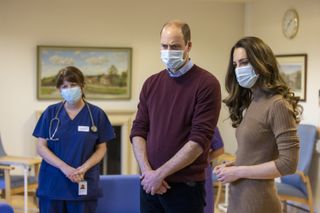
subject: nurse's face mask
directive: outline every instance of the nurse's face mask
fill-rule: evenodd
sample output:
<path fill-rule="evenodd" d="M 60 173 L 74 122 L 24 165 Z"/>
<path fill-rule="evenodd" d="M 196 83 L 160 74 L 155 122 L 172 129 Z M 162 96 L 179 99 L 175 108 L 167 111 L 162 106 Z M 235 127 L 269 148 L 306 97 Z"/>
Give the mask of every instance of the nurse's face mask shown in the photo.
<path fill-rule="evenodd" d="M 61 91 L 61 95 L 64 99 L 64 100 L 70 104 L 73 104 L 80 100 L 82 96 L 82 92 L 80 86 L 73 86 L 75 87 L 66 88 L 62 88 Z"/>

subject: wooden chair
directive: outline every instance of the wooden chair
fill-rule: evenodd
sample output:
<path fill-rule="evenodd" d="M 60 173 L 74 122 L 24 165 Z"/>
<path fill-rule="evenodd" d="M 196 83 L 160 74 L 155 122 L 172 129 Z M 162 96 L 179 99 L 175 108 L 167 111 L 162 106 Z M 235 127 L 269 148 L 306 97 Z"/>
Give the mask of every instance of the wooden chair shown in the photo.
<path fill-rule="evenodd" d="M 11 203 L 11 196 L 15 194 L 20 194 L 25 192 L 24 179 L 26 174 L 28 183 L 27 186 L 28 192 L 35 192 L 38 185 L 37 180 L 41 159 L 33 157 L 27 157 L 13 156 L 7 155 L 3 147 L 2 141 L 0 136 L 0 185 L 1 195 L 5 198 L 6 202 Z M 23 175 L 11 175 L 11 171 L 17 167 L 22 167 L 26 173 Z M 28 172 L 32 169 L 34 170 L 34 176 L 28 176 Z"/>
<path fill-rule="evenodd" d="M 300 138 L 300 155 L 297 172 L 294 174 L 281 177 L 281 183 L 276 183 L 276 186 L 280 200 L 284 203 L 284 209 L 286 212 L 286 207 L 287 201 L 292 201 L 304 204 L 309 206 L 310 213 L 314 213 L 313 200 L 311 186 L 308 174 L 312 159 L 315 144 L 317 136 L 317 130 L 315 126 L 311 125 L 304 124 L 300 124 L 298 128 L 298 134 Z"/>
<path fill-rule="evenodd" d="M 215 208 L 219 208 L 222 211 L 226 212 L 226 208 L 228 204 L 228 187 L 226 184 L 224 185 L 221 182 L 217 181 L 217 179 L 215 175 L 213 173 L 213 179 L 214 187 L 217 187 L 217 194 L 215 197 L 214 204 Z M 225 153 L 221 155 L 214 161 L 215 166 L 216 165 L 220 165 L 221 164 L 235 161 L 235 156 L 229 153 Z M 225 186 L 225 202 L 219 204 L 220 199 L 223 188 L 223 186 Z"/>

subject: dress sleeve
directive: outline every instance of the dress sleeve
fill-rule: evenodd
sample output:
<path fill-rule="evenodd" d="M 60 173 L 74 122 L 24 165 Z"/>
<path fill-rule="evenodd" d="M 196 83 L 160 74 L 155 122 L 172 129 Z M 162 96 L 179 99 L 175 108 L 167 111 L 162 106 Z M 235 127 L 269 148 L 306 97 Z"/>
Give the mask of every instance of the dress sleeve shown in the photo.
<path fill-rule="evenodd" d="M 287 101 L 281 99 L 275 101 L 270 110 L 269 115 L 269 120 L 271 128 L 275 137 L 279 154 L 277 159 L 275 160 L 275 164 L 277 168 L 281 175 L 285 175 L 293 173 L 296 171 L 299 155 L 298 157 L 299 149 L 299 139 L 297 135 L 297 127 L 294 113 L 291 107 Z"/>

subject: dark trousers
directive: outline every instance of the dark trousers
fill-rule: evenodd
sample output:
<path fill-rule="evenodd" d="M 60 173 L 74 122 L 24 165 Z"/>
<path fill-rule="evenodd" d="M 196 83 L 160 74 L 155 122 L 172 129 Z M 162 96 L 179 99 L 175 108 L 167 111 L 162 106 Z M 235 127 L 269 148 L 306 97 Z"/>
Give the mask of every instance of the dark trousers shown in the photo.
<path fill-rule="evenodd" d="M 152 196 L 151 194 L 147 194 L 143 189 L 143 187 L 140 188 L 140 205 L 141 213 L 203 213 L 205 204 L 205 197 L 204 182 L 190 182 L 186 183 L 168 183 L 172 187 L 165 194 L 161 195 L 156 195 Z"/>
<path fill-rule="evenodd" d="M 97 204 L 97 200 L 92 200 L 74 201 L 58 200 L 54 200 L 43 198 L 39 198 L 39 207 L 40 213 L 94 213 L 96 210 Z"/>

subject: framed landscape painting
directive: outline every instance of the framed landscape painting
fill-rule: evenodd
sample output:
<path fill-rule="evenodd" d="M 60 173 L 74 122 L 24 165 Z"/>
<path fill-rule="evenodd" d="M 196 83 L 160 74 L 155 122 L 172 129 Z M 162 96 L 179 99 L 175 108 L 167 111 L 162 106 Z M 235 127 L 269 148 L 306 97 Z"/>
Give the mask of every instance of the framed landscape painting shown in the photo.
<path fill-rule="evenodd" d="M 301 101 L 306 101 L 306 96 L 307 68 L 307 54 L 292 54 L 288 55 L 276 55 L 276 57 L 280 67 L 280 73 L 290 88 L 292 89 L 296 96 L 299 96 Z"/>
<path fill-rule="evenodd" d="M 85 77 L 85 94 L 87 99 L 102 99 L 106 100 L 111 99 L 130 99 L 131 95 L 131 73 L 132 48 L 121 48 L 99 47 L 76 47 L 54 46 L 37 46 L 37 98 L 40 100 L 55 99 L 59 99 L 60 97 L 59 91 L 55 88 L 58 71 L 67 66 L 75 66 L 81 70 Z"/>

